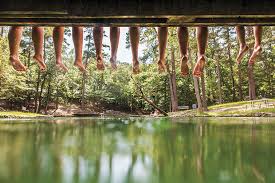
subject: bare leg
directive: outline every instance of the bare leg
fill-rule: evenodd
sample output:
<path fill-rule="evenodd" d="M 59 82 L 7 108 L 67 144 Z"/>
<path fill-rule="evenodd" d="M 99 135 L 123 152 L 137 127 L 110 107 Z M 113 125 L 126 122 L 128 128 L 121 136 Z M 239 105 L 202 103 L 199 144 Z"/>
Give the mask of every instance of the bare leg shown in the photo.
<path fill-rule="evenodd" d="M 73 32 L 72 36 L 73 34 L 73 39 L 75 50 L 75 61 L 74 65 L 79 68 L 80 71 L 84 73 L 86 72 L 85 66 L 83 65 L 82 60 L 82 56 L 83 40 L 83 27 L 75 26 L 73 28 L 72 34 Z"/>
<path fill-rule="evenodd" d="M 201 77 L 201 75 L 203 72 L 204 67 L 206 60 L 205 54 L 208 38 L 208 27 L 204 26 L 201 26 L 196 28 L 197 33 L 197 37 L 198 53 L 198 59 L 193 71 L 193 75 L 196 77 Z"/>
<path fill-rule="evenodd" d="M 132 53 L 133 67 L 133 74 L 137 74 L 140 73 L 139 63 L 138 59 L 138 55 L 139 39 L 139 27 L 130 27 L 130 40 Z"/>
<path fill-rule="evenodd" d="M 8 36 L 9 44 L 10 53 L 10 57 L 9 59 L 11 64 L 16 71 L 26 71 L 26 67 L 20 62 L 19 57 L 19 51 L 21 39 L 22 35 L 23 27 L 19 26 L 14 26 L 10 28 Z"/>
<path fill-rule="evenodd" d="M 159 56 L 158 67 L 159 73 L 165 72 L 166 68 L 165 54 L 167 43 L 168 32 L 168 28 L 166 27 L 158 27 L 158 33 L 159 49 Z"/>
<path fill-rule="evenodd" d="M 53 29 L 53 37 L 55 50 L 56 60 L 56 66 L 66 72 L 68 71 L 68 69 L 62 62 L 62 45 L 64 38 L 64 27 L 58 26 Z"/>
<path fill-rule="evenodd" d="M 239 64 L 249 49 L 250 48 L 246 45 L 245 34 L 245 30 L 244 26 L 236 26 L 236 30 L 237 36 L 239 43 L 240 47 L 239 52 L 237 58 L 237 63 Z"/>
<path fill-rule="evenodd" d="M 253 65 L 256 59 L 260 54 L 262 49 L 261 47 L 262 33 L 262 27 L 260 26 L 254 26 L 253 28 L 255 40 L 254 49 L 252 54 L 249 60 L 249 64 L 252 65 Z"/>
<path fill-rule="evenodd" d="M 104 70 L 105 67 L 104 66 L 102 53 L 102 49 L 103 33 L 103 27 L 94 27 L 93 32 L 94 41 L 96 50 L 97 69 L 100 70 Z"/>
<path fill-rule="evenodd" d="M 189 40 L 188 29 L 187 27 L 179 27 L 178 30 L 178 37 L 180 50 L 181 56 L 181 75 L 183 76 L 187 76 L 189 72 L 188 64 L 188 44 Z"/>
<path fill-rule="evenodd" d="M 32 37 L 34 45 L 35 53 L 33 57 L 34 59 L 37 63 L 41 71 L 45 71 L 46 70 L 46 66 L 44 62 L 43 54 L 43 50 L 44 34 L 44 29 L 45 28 L 41 27 L 34 26 L 32 29 Z"/>
<path fill-rule="evenodd" d="M 111 56 L 110 61 L 112 69 L 115 70 L 117 69 L 117 63 L 116 65 L 117 57 L 117 52 L 119 43 L 120 35 L 120 28 L 118 27 L 110 27 L 110 34 L 111 50 Z"/>

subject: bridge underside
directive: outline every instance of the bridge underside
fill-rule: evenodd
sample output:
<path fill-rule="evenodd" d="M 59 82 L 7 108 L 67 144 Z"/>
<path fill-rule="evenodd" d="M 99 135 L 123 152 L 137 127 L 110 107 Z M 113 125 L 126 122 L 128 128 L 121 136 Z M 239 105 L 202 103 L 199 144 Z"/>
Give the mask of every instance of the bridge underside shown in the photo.
<path fill-rule="evenodd" d="M 184 25 L 188 26 L 205 25 L 217 26 L 220 25 L 275 25 L 275 0 L 149 0 L 61 0 L 1 0 L 0 5 L 0 25 L 87 25 L 96 26 L 94 25 L 111 26 L 175 26 Z"/>

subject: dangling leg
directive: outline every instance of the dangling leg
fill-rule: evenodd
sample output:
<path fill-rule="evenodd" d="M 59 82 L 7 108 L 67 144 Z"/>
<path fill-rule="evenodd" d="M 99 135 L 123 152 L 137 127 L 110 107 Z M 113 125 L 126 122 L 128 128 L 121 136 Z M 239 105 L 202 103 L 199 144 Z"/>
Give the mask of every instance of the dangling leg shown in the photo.
<path fill-rule="evenodd" d="M 102 50 L 103 33 L 103 27 L 94 27 L 93 32 L 94 41 L 96 50 L 97 69 L 99 70 L 103 70 L 105 69 L 103 61 Z"/>
<path fill-rule="evenodd" d="M 260 26 L 254 26 L 253 28 L 255 40 L 254 49 L 252 54 L 249 60 L 249 64 L 252 65 L 254 64 L 256 59 L 260 54 L 262 50 L 261 46 L 262 34 L 262 27 Z"/>
<path fill-rule="evenodd" d="M 138 55 L 139 39 L 139 27 L 130 27 L 130 41 L 132 53 L 133 61 L 133 74 L 137 74 L 140 73 L 139 63 L 138 59 Z"/>
<path fill-rule="evenodd" d="M 116 64 L 117 58 L 117 52 L 119 43 L 120 35 L 120 28 L 118 27 L 110 27 L 110 34 L 111 50 L 111 56 L 110 61 L 112 69 L 115 70 L 117 69 L 117 62 Z"/>
<path fill-rule="evenodd" d="M 208 27 L 204 26 L 201 26 L 196 28 L 197 34 L 198 53 L 198 59 L 193 71 L 193 75 L 196 77 L 201 77 L 201 75 L 203 72 L 204 67 L 206 60 L 205 53 L 207 45 L 208 35 Z"/>
<path fill-rule="evenodd" d="M 166 68 L 165 54 L 167 43 L 168 31 L 168 27 L 158 27 L 158 34 L 159 50 L 159 56 L 158 67 L 159 73 L 165 72 Z"/>
<path fill-rule="evenodd" d="M 62 59 L 62 45 L 64 38 L 64 27 L 58 26 L 53 29 L 53 38 L 55 51 L 56 59 L 56 66 L 66 72 L 68 71 L 68 68 L 63 64 Z"/>
<path fill-rule="evenodd" d="M 43 53 L 44 34 L 44 28 L 42 27 L 38 27 L 36 26 L 32 28 L 32 37 L 34 45 L 35 53 L 33 57 L 34 59 L 37 63 L 41 71 L 45 71 L 46 70 L 46 66 L 44 62 Z"/>
<path fill-rule="evenodd" d="M 75 26 L 73 28 L 72 34 L 73 32 L 72 36 L 73 34 L 73 39 L 75 50 L 75 61 L 74 65 L 79 68 L 80 71 L 84 73 L 85 72 L 86 72 L 85 66 L 83 65 L 82 60 L 82 56 L 83 40 L 83 27 Z"/>
<path fill-rule="evenodd" d="M 26 67 L 20 62 L 19 57 L 19 49 L 22 35 L 23 27 L 19 26 L 14 26 L 10 28 L 8 36 L 9 44 L 10 53 L 10 57 L 9 59 L 11 64 L 16 71 L 26 71 Z"/>
<path fill-rule="evenodd" d="M 179 27 L 178 30 L 178 37 L 180 50 L 181 56 L 181 75 L 183 76 L 187 76 L 189 72 L 188 64 L 188 44 L 189 40 L 188 29 L 187 27 Z"/>
<path fill-rule="evenodd" d="M 240 48 L 239 51 L 237 58 L 237 62 L 239 65 L 245 55 L 249 49 L 250 48 L 246 45 L 245 34 L 245 30 L 244 26 L 236 26 L 236 30 L 237 36 L 239 43 Z"/>

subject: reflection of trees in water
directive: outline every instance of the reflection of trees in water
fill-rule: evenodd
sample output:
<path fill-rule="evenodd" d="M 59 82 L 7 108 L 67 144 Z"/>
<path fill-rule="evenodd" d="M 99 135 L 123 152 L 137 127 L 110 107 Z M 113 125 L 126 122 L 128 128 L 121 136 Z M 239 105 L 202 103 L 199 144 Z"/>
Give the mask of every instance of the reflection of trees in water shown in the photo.
<path fill-rule="evenodd" d="M 129 167 L 127 171 L 126 177 L 125 178 L 125 182 L 131 182 L 131 179 L 133 175 L 133 170 L 137 160 L 137 155 L 133 153 L 132 152 L 131 158 L 131 162 Z"/>
<path fill-rule="evenodd" d="M 256 179 L 260 182 L 265 182 L 265 178 L 263 174 L 260 171 L 257 166 L 255 148 L 256 141 L 256 137 L 257 133 L 255 129 L 255 123 L 254 125 L 253 123 L 251 132 L 252 136 L 251 134 L 252 142 L 252 159 L 253 159 L 252 161 L 253 163 L 251 167 L 252 169 L 252 171 Z"/>
<path fill-rule="evenodd" d="M 197 126 L 196 127 L 195 136 L 197 137 L 196 140 L 198 141 L 194 141 L 195 147 L 196 147 L 194 151 L 195 151 L 196 161 L 196 169 L 199 180 L 199 182 L 203 182 L 204 167 L 203 154 L 203 142 L 202 144 L 203 138 L 203 122 L 199 122 Z"/>
<path fill-rule="evenodd" d="M 256 182 L 273 182 L 271 174 L 274 169 L 272 155 L 275 151 L 272 140 L 272 133 L 265 133 L 266 127 L 258 128 L 256 124 L 252 130 L 245 126 L 228 125 L 223 126 L 207 124 L 202 118 L 198 123 L 181 125 L 164 121 L 158 123 L 132 122 L 125 124 L 113 122 L 99 123 L 92 121 L 73 122 L 69 124 L 60 123 L 56 124 L 38 124 L 25 126 L 23 130 L 3 131 L 0 135 L 1 140 L 0 163 L 2 158 L 7 157 L 5 161 L 8 166 L 5 169 L 9 177 L 23 177 L 26 182 L 40 181 L 41 177 L 47 178 L 47 182 L 64 182 L 66 176 L 64 172 L 68 165 L 64 163 L 64 156 L 72 161 L 72 175 L 73 182 L 111 182 L 118 164 L 113 162 L 116 157 L 129 157 L 129 162 L 121 162 L 126 169 L 121 175 L 123 182 L 134 182 L 139 179 L 137 175 L 138 167 L 142 167 L 149 182 L 192 182 L 218 182 L 222 179 L 237 182 Z M 7 152 L 8 156 L 1 156 L 2 151 Z M 29 173 L 27 177 L 23 175 L 26 171 L 26 166 Z"/>

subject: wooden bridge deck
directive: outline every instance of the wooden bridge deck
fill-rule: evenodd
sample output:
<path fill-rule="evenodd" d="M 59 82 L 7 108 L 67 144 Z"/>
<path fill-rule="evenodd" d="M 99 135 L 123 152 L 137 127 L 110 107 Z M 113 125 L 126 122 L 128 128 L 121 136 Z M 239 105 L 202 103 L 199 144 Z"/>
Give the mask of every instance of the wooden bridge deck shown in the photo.
<path fill-rule="evenodd" d="M 202 25 L 262 25 L 275 25 L 275 0 L 0 0 L 0 25 L 83 25 L 124 26 L 133 26 L 137 25 L 142 26 L 172 26 L 185 25 L 189 26 Z"/>

